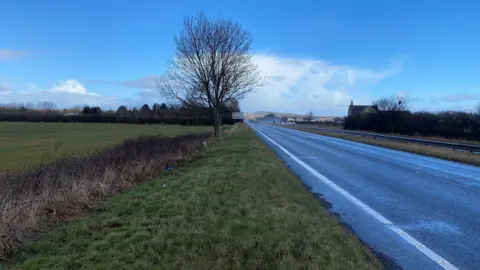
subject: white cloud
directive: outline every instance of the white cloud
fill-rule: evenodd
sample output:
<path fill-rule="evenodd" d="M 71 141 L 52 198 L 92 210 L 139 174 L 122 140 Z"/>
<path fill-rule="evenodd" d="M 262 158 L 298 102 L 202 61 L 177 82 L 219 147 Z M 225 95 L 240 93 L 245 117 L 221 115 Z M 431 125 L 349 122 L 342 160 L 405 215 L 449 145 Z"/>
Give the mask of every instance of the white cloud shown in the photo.
<path fill-rule="evenodd" d="M 2 49 L 0 47 L 0 61 L 4 61 L 17 59 L 25 57 L 28 53 L 28 52 L 20 50 L 16 50 Z"/>
<path fill-rule="evenodd" d="M 318 114 L 342 115 L 346 113 L 346 108 L 352 99 L 357 104 L 370 103 L 370 92 L 352 91 L 361 83 L 376 83 L 399 72 L 401 68 L 400 64 L 395 62 L 383 69 L 377 70 L 358 68 L 346 65 L 337 65 L 323 60 L 313 59 L 291 58 L 265 54 L 258 54 L 253 57 L 253 61 L 258 65 L 261 76 L 265 78 L 267 84 L 251 93 L 241 102 L 241 106 L 244 111 L 266 111 L 304 113 L 311 109 Z M 2 96 L 2 102 L 27 102 L 52 101 L 60 107 L 66 107 L 87 104 L 92 105 L 117 106 L 121 104 L 136 104 L 150 103 L 162 101 L 162 97 L 155 91 L 155 75 L 149 75 L 138 79 L 121 81 L 93 81 L 89 83 L 102 83 L 126 86 L 143 90 L 131 97 L 120 100 L 114 97 L 106 97 L 90 91 L 82 84 L 74 79 L 59 81 L 49 88 L 45 89 L 40 88 L 33 84 L 28 85 L 24 91 L 10 91 Z"/>
<path fill-rule="evenodd" d="M 5 83 L 0 82 L 0 95 L 4 95 L 9 94 L 11 93 L 11 89 L 10 85 L 9 85 Z"/>
<path fill-rule="evenodd" d="M 47 89 L 40 88 L 34 84 L 29 84 L 26 91 L 18 91 L 20 92 L 11 91 L 6 94 L 2 95 L 2 103 L 8 103 L 12 102 L 19 103 L 28 103 L 30 102 L 35 103 L 41 101 L 50 101 L 55 103 L 59 107 L 66 107 L 82 105 L 86 104 L 90 105 L 109 106 L 109 105 L 116 106 L 118 100 L 114 97 L 102 96 L 96 93 L 88 91 L 85 86 L 76 80 L 72 79 L 63 81 L 59 81 L 51 87 Z"/>
<path fill-rule="evenodd" d="M 475 101 L 480 100 L 480 94 L 462 93 L 457 93 L 459 94 L 455 94 L 441 97 L 437 99 L 433 100 L 433 102 L 439 101 L 446 102 L 458 102 L 471 101 Z"/>
<path fill-rule="evenodd" d="M 385 69 L 379 70 L 361 69 L 349 66 L 335 65 L 323 60 L 309 59 L 286 58 L 277 56 L 258 54 L 253 58 L 267 84 L 248 95 L 241 104 L 244 111 L 269 111 L 303 113 L 311 109 L 321 113 L 344 114 L 347 106 L 352 98 L 357 104 L 370 102 L 368 96 L 361 93 L 352 92 L 351 88 L 355 85 L 362 82 L 369 83 L 375 83 L 400 72 L 400 63 L 393 63 Z"/>
<path fill-rule="evenodd" d="M 148 90 L 155 90 L 156 88 L 156 81 L 158 77 L 157 75 L 148 75 L 137 79 L 121 81 L 115 81 L 95 80 L 91 83 L 110 84 L 126 87 Z"/>
<path fill-rule="evenodd" d="M 265 78 L 267 84 L 251 93 L 241 103 L 242 109 L 246 111 L 272 111 L 304 113 L 310 109 L 317 111 L 320 107 L 323 113 L 344 114 L 351 99 L 357 104 L 370 103 L 369 94 L 352 92 L 352 88 L 360 83 L 376 83 L 399 72 L 401 68 L 401 62 L 395 61 L 383 70 L 362 69 L 344 65 L 335 65 L 323 60 L 313 59 L 290 58 L 264 54 L 256 54 L 252 60 L 258 65 L 261 76 Z M 158 95 L 155 91 L 155 75 L 149 75 L 138 79 L 119 81 L 94 81 L 94 83 L 101 83 L 112 84 L 146 90 L 139 93 L 144 99 L 150 97 L 158 99 Z"/>
<path fill-rule="evenodd" d="M 100 96 L 97 94 L 92 92 L 88 92 L 84 85 L 77 81 L 72 79 L 64 81 L 59 81 L 57 84 L 53 85 L 51 89 L 49 89 L 53 92 L 64 92 L 78 94 L 87 95 Z"/>

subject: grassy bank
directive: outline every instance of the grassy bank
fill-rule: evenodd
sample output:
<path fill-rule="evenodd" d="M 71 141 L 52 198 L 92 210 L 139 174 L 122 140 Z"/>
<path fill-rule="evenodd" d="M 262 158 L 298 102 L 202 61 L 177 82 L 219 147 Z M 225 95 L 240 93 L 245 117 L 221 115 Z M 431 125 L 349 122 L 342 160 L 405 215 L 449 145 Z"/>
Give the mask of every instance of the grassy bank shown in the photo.
<path fill-rule="evenodd" d="M 282 126 L 282 127 L 294 129 L 307 132 L 326 136 L 339 138 L 388 148 L 422 155 L 429 156 L 462 163 L 480 166 L 480 155 L 467 152 L 455 151 L 452 149 L 439 147 L 429 146 L 428 147 L 422 144 L 414 143 L 410 143 L 394 141 L 374 139 L 373 137 L 363 137 L 322 130 L 316 130 L 309 127 L 295 126 Z"/>
<path fill-rule="evenodd" d="M 86 157 L 78 157 L 63 159 L 58 159 L 53 162 L 20 172 L 11 171 L 0 174 L 0 260 L 8 256 L 13 252 L 27 243 L 29 236 L 66 220 L 70 220 L 77 217 L 94 208 L 106 198 L 130 189 L 136 185 L 154 177 L 168 168 L 184 162 L 200 150 L 204 149 L 211 139 L 211 132 L 167 138 L 154 136 L 130 139 L 113 147 L 94 153 Z"/>
<path fill-rule="evenodd" d="M 28 249 L 16 255 L 8 266 L 12 269 L 220 269 L 300 269 L 376 269 L 381 267 L 378 262 L 356 238 L 341 228 L 336 221 L 287 169 L 284 165 L 252 131 L 242 125 L 221 139 L 218 145 L 202 152 L 181 168 L 166 172 L 149 183 L 142 184 L 128 192 L 110 199 L 95 212 L 83 218 L 66 224 L 49 233 L 45 234 Z"/>
<path fill-rule="evenodd" d="M 97 149 L 108 147 L 123 141 L 127 137 L 132 137 L 152 135 L 174 136 L 205 130 L 209 127 L 176 126 L 174 125 L 143 125 L 121 124 L 79 123 L 54 123 L 0 122 L 0 170 L 34 165 L 42 161 L 47 162 L 51 161 L 59 156 L 85 154 L 90 153 Z"/>
<path fill-rule="evenodd" d="M 409 135 L 393 133 L 376 133 L 378 134 L 410 138 L 428 140 L 433 140 L 452 143 L 476 144 L 480 144 L 480 141 L 461 139 L 453 139 L 444 137 L 436 136 L 429 136 L 413 135 Z M 328 125 L 324 125 L 320 124 L 320 125 L 298 124 L 295 127 L 313 128 L 317 127 L 322 128 L 335 129 L 339 129 L 343 130 L 343 126 L 341 125 L 334 126 Z M 368 130 L 348 130 L 347 128 L 347 131 L 359 132 L 374 133 L 374 134 L 377 132 L 366 131 Z"/>

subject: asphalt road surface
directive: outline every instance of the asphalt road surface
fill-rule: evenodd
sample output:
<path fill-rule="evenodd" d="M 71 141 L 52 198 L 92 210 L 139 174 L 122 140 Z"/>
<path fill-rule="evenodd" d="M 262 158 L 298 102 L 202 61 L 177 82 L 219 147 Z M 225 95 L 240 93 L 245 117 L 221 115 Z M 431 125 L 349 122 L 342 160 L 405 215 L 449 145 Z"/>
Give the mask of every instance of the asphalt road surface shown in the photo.
<path fill-rule="evenodd" d="M 442 160 L 320 135 L 258 123 L 251 124 L 257 133 L 299 177 L 329 207 L 330 211 L 337 214 L 342 222 L 350 228 L 374 250 L 395 261 L 395 264 L 387 264 L 391 268 L 400 266 L 405 269 L 480 269 L 480 168 Z"/>

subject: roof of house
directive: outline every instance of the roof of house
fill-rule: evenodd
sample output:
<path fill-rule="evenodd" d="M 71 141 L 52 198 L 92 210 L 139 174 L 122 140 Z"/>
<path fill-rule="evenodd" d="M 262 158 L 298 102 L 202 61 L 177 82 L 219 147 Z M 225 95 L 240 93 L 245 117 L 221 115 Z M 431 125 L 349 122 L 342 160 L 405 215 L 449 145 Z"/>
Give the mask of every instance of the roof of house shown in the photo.
<path fill-rule="evenodd" d="M 372 105 L 350 105 L 349 108 L 349 115 L 359 116 L 362 113 L 366 110 L 372 108 L 370 109 L 374 109 L 376 112 L 378 109 L 379 108 L 375 105 L 371 106 Z"/>

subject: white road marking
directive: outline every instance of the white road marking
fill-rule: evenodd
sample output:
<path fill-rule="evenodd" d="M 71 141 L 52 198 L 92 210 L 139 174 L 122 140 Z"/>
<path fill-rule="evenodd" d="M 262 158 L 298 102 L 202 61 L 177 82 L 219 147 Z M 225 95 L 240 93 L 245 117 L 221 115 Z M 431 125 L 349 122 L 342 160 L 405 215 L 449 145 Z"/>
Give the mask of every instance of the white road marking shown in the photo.
<path fill-rule="evenodd" d="M 451 270 L 458 270 L 458 268 L 453 265 L 436 253 L 414 238 L 377 212 L 362 202 L 346 191 L 324 176 L 302 161 L 290 152 L 274 141 L 256 128 L 252 126 L 253 129 L 263 136 L 269 141 L 278 147 L 300 165 L 327 185 L 339 193 L 383 224 L 409 243 L 418 250 L 435 262 L 444 269 Z"/>

